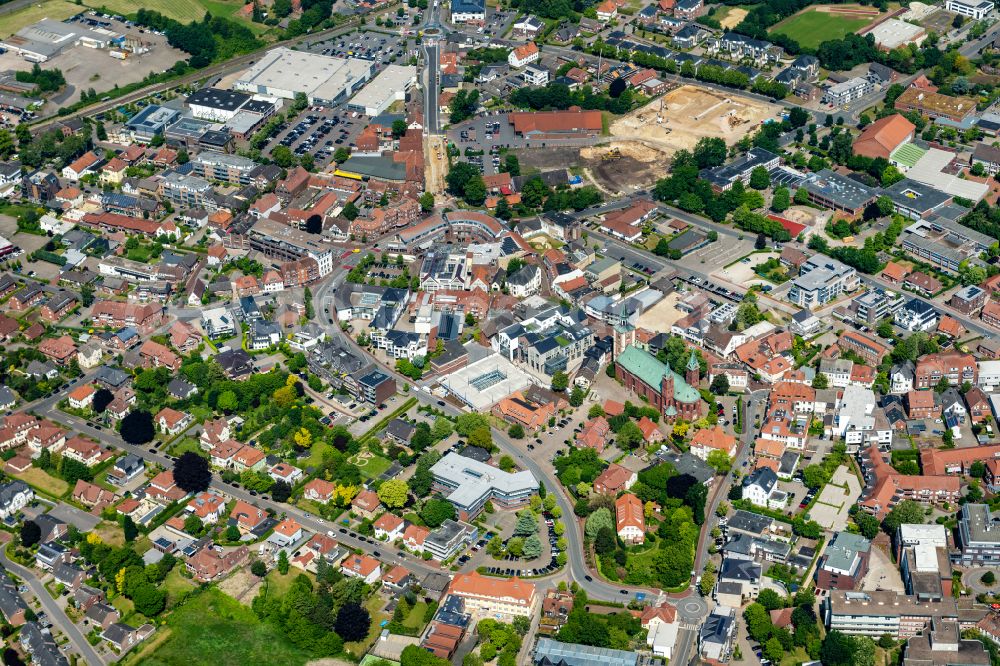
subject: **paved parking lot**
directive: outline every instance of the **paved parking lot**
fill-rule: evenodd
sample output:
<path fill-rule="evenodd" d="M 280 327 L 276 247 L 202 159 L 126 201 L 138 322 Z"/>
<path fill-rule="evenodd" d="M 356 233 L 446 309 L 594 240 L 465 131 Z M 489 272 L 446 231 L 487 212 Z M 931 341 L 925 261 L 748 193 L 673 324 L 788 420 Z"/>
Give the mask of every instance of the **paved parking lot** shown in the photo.
<path fill-rule="evenodd" d="M 823 489 L 819 497 L 810 512 L 810 517 L 824 528 L 839 531 L 846 529 L 847 525 L 849 510 L 857 501 L 861 494 L 861 486 L 857 478 L 850 472 L 846 466 L 841 465 L 835 472 L 830 482 Z"/>
<path fill-rule="evenodd" d="M 331 162 L 336 149 L 342 147 L 349 148 L 353 146 L 358 135 L 368 123 L 365 117 L 356 113 L 348 112 L 341 107 L 308 107 L 292 122 L 285 122 L 279 128 L 266 150 L 269 154 L 279 145 L 289 147 L 295 156 L 300 157 L 308 152 L 313 155 L 316 168 L 321 169 Z"/>

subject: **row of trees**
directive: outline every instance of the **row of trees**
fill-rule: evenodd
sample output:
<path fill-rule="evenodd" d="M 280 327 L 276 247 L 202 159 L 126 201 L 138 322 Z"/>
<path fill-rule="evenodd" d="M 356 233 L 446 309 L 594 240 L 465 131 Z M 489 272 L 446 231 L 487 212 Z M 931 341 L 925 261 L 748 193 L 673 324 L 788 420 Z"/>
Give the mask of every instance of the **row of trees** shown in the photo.
<path fill-rule="evenodd" d="M 590 86 L 584 86 L 572 91 L 567 84 L 552 82 L 543 87 L 524 87 L 514 90 L 510 96 L 510 102 L 516 106 L 537 110 L 548 109 L 567 109 L 572 106 L 578 106 L 584 109 L 604 110 L 617 114 L 624 114 L 632 109 L 636 100 L 636 95 L 632 89 L 628 88 L 624 79 L 619 79 L 614 83 L 621 82 L 622 86 L 611 85 L 607 94 L 596 91 Z"/>
<path fill-rule="evenodd" d="M 259 41 L 248 27 L 229 19 L 213 16 L 207 12 L 201 21 L 195 21 L 185 24 L 155 11 L 142 8 L 137 11 L 135 19 L 136 23 L 165 33 L 170 45 L 189 54 L 191 66 L 197 68 L 204 67 L 217 60 L 225 60 L 242 53 L 246 53 L 262 47 L 263 43 Z M 303 0 L 303 8 L 307 4 L 307 0 Z M 325 16 L 330 16 L 328 8 Z"/>

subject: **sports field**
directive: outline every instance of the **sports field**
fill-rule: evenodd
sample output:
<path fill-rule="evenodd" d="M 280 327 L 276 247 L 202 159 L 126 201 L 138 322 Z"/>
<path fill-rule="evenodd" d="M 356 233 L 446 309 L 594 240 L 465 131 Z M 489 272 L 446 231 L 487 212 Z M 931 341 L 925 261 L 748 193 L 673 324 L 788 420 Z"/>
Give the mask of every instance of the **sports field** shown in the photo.
<path fill-rule="evenodd" d="M 814 48 L 824 41 L 838 39 L 855 32 L 875 21 L 880 15 L 877 9 L 855 5 L 818 5 L 805 9 L 777 24 L 769 32 L 782 34 L 794 39 L 803 47 Z"/>

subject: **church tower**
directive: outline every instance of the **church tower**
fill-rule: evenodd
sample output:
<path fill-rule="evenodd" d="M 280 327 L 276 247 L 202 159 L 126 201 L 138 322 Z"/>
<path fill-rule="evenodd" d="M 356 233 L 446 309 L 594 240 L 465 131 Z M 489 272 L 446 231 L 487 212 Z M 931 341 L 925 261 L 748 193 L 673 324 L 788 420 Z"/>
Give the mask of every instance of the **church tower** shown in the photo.
<path fill-rule="evenodd" d="M 614 327 L 613 346 L 613 360 L 618 358 L 622 351 L 629 345 L 634 345 L 636 337 L 635 328 L 630 322 L 626 307 L 623 300 L 622 306 L 619 312 L 619 323 Z"/>
<path fill-rule="evenodd" d="M 694 351 L 692 350 L 689 360 L 686 366 L 686 370 L 685 379 L 690 386 L 697 388 L 700 382 L 700 368 L 698 360 Z"/>

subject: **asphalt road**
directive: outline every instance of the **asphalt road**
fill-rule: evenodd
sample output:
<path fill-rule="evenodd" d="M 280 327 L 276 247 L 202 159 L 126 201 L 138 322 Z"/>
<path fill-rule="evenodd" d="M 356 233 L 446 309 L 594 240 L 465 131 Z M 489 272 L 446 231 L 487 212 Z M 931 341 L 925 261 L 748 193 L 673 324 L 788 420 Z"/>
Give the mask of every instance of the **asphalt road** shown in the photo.
<path fill-rule="evenodd" d="M 94 666 L 106 663 L 89 643 L 83 633 L 68 617 L 55 599 L 53 599 L 33 570 L 23 567 L 7 558 L 4 548 L 0 547 L 0 562 L 6 568 L 21 578 L 39 601 L 53 626 L 67 636 L 78 654 L 82 657 L 85 663 Z"/>

